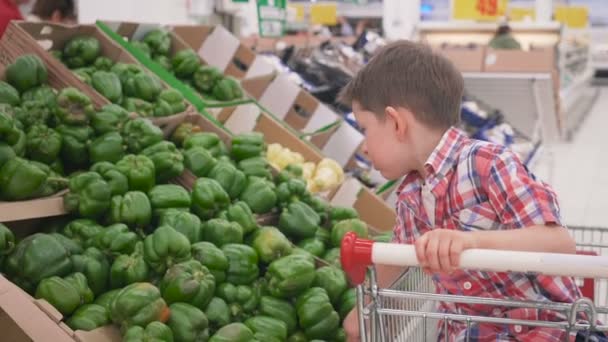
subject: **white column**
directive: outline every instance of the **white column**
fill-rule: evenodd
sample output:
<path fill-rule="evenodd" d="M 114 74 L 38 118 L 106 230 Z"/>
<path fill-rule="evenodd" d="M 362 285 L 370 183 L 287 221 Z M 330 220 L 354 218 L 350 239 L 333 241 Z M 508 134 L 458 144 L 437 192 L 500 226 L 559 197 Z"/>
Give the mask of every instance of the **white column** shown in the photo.
<path fill-rule="evenodd" d="M 535 17 L 537 23 L 546 23 L 552 21 L 553 9 L 553 0 L 535 0 Z"/>
<path fill-rule="evenodd" d="M 420 19 L 420 12 L 421 0 L 409 0 L 405 1 L 401 0 L 383 0 L 383 28 L 386 36 L 389 40 L 398 39 L 412 39 Z"/>

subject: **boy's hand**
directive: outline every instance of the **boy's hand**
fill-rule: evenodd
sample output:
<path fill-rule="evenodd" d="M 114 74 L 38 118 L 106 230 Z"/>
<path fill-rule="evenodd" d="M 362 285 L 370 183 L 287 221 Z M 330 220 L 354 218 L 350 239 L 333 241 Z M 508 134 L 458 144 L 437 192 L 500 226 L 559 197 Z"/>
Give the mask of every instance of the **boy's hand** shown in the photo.
<path fill-rule="evenodd" d="M 343 327 L 346 333 L 347 337 L 347 342 L 360 342 L 360 335 L 358 319 L 358 312 L 356 308 L 353 308 L 345 318 L 343 323 Z"/>
<path fill-rule="evenodd" d="M 450 273 L 458 268 L 461 252 L 467 249 L 476 248 L 477 242 L 474 235 L 470 232 L 465 232 L 456 230 L 440 229 L 436 229 L 428 232 L 415 241 L 415 245 L 417 257 L 421 267 L 428 273 Z"/>

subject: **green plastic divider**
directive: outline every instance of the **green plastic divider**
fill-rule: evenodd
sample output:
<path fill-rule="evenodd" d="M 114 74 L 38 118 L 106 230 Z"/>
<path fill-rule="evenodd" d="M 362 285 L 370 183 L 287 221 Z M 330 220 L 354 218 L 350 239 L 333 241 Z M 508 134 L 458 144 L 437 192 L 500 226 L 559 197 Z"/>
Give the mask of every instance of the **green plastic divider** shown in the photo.
<path fill-rule="evenodd" d="M 180 92 L 188 102 L 190 102 L 199 112 L 205 108 L 222 107 L 226 107 L 255 102 L 252 99 L 246 98 L 233 101 L 223 102 L 206 100 L 193 90 L 174 76 L 160 65 L 147 56 L 138 48 L 134 46 L 113 30 L 107 25 L 101 21 L 96 22 L 97 27 L 137 59 L 143 65 L 159 77 L 169 85 Z"/>
<path fill-rule="evenodd" d="M 379 195 L 383 193 L 393 187 L 397 182 L 397 180 L 392 180 L 387 182 L 377 189 L 376 194 Z"/>

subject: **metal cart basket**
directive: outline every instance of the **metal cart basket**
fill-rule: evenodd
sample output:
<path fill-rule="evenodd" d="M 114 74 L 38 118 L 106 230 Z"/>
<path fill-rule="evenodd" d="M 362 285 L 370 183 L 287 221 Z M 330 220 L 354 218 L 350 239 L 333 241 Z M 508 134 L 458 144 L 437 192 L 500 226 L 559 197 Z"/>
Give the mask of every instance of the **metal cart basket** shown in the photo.
<path fill-rule="evenodd" d="M 461 255 L 460 264 L 461 268 L 499 272 L 518 272 L 575 277 L 584 297 L 574 303 L 538 302 L 436 294 L 433 280 L 418 267 L 414 246 L 382 243 L 361 239 L 350 233 L 343 239 L 341 251 L 342 264 L 352 282 L 357 285 L 357 303 L 361 341 L 478 341 L 469 335 L 469 330 L 479 324 L 491 324 L 518 333 L 527 327 L 562 329 L 565 341 L 607 341 L 604 336 L 608 336 L 608 229 L 597 228 L 569 227 L 580 251 L 578 255 L 480 250 L 467 250 Z M 437 312 L 438 302 L 487 305 L 494 307 L 557 312 L 564 316 L 562 321 L 547 321 L 466 315 Z M 390 288 L 382 289 L 377 286 L 374 264 L 410 266 Z M 458 338 L 443 338 L 439 331 L 447 331 L 452 323 L 466 329 Z M 491 341 L 516 341 L 511 335 L 505 332 Z"/>

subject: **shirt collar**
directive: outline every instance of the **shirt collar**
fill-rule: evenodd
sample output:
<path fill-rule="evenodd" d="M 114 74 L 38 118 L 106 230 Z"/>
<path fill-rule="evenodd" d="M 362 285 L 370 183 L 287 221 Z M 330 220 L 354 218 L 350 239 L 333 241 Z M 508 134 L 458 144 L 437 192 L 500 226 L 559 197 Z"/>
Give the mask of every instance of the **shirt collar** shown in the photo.
<path fill-rule="evenodd" d="M 468 137 L 456 128 L 452 127 L 445 132 L 440 141 L 425 163 L 425 167 L 430 177 L 442 178 L 446 176 L 453 166 L 456 161 L 457 154 L 460 144 Z"/>

